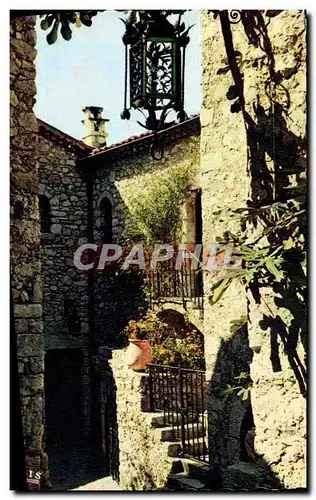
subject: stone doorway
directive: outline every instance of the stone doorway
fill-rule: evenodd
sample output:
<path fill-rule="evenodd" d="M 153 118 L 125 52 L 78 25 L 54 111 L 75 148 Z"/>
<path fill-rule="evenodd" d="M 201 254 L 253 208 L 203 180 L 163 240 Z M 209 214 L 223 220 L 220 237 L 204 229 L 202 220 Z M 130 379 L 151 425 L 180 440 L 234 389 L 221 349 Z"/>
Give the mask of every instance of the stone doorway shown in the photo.
<path fill-rule="evenodd" d="M 81 350 L 79 349 L 54 349 L 47 352 L 45 356 L 45 400 L 46 418 L 45 435 L 46 447 L 55 449 L 66 446 L 80 444 L 83 440 L 82 395 L 81 373 L 83 360 Z"/>

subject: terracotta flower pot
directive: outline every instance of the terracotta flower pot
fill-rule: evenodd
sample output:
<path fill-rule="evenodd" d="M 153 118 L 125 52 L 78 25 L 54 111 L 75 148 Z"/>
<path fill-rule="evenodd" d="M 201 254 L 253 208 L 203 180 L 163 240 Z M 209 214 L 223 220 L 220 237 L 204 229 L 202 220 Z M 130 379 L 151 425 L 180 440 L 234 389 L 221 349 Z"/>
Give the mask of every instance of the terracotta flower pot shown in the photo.
<path fill-rule="evenodd" d="M 144 368 L 151 361 L 152 357 L 152 352 L 151 347 L 148 340 L 143 340 L 129 339 L 130 344 L 129 345 L 126 352 L 126 359 L 128 367 L 134 370 L 140 370 Z"/>

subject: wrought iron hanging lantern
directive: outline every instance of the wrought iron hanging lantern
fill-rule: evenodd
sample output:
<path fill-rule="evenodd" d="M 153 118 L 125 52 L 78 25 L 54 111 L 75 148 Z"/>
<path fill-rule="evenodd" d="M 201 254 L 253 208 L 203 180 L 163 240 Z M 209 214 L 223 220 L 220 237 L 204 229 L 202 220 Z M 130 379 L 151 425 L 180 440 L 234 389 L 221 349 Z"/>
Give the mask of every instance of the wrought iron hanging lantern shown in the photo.
<path fill-rule="evenodd" d="M 185 24 L 181 21 L 182 11 L 178 11 L 178 21 L 173 25 L 166 17 L 175 12 L 167 11 L 143 11 L 136 14 L 133 12 L 129 19 L 125 22 L 126 30 L 123 36 L 123 42 L 125 46 L 125 96 L 124 109 L 121 115 L 121 119 L 130 119 L 130 108 L 140 110 L 145 118 L 145 124 L 137 122 L 145 128 L 154 132 L 151 148 L 152 158 L 160 160 L 163 155 L 163 149 L 158 143 L 158 132 L 175 122 L 166 122 L 167 116 L 172 109 L 177 113 L 177 122 L 183 122 L 187 116 L 184 110 L 184 83 L 185 61 L 185 49 L 190 40 L 188 33 L 191 27 L 185 29 Z"/>

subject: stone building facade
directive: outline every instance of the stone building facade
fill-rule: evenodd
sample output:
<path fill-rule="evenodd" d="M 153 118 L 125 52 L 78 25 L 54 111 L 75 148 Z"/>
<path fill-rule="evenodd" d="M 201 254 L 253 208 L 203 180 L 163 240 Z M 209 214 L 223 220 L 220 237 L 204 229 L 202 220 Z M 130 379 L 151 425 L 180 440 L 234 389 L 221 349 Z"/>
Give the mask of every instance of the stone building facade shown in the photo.
<path fill-rule="evenodd" d="M 10 24 L 10 179 L 11 183 L 10 200 L 11 291 L 12 295 L 13 317 L 11 317 L 11 334 L 13 341 L 11 366 L 15 366 L 15 347 L 17 351 L 18 375 L 11 381 L 18 380 L 13 397 L 17 396 L 17 407 L 21 405 L 25 462 L 27 469 L 41 472 L 43 488 L 48 485 L 48 470 L 47 457 L 43 450 L 44 412 L 44 342 L 42 318 L 42 293 L 40 247 L 40 229 L 37 199 L 38 185 L 38 167 L 36 155 L 38 124 L 33 111 L 36 93 L 35 78 L 35 63 L 36 52 L 35 15 L 22 18 L 12 16 Z M 12 449 L 12 455 L 16 460 L 15 468 L 19 459 Z M 15 437 L 19 435 L 18 428 L 14 428 Z M 14 412 L 12 425 L 15 426 Z M 15 474 L 19 476 L 17 469 Z"/>
<path fill-rule="evenodd" d="M 152 159 L 148 153 L 152 134 L 145 133 L 118 144 L 98 148 L 89 156 L 78 162 L 80 171 L 92 173 L 91 185 L 93 205 L 92 213 L 93 241 L 99 245 L 103 242 L 116 243 L 124 247 L 125 254 L 131 247 L 131 238 L 139 236 L 133 222 L 139 199 L 158 182 L 163 182 L 176 169 L 189 169 L 197 173 L 199 161 L 199 117 L 193 117 L 184 123 L 162 133 L 160 139 L 164 145 L 164 159 L 158 162 Z M 137 279 L 135 273 L 132 277 L 128 274 L 111 270 L 96 271 L 93 276 L 94 327 L 97 345 L 122 346 L 122 330 L 130 318 L 137 318 L 149 304 L 137 286 Z M 110 213 L 110 227 L 105 225 L 105 213 Z M 197 183 L 193 174 L 192 187 Z"/>
<path fill-rule="evenodd" d="M 63 431 L 63 439 L 73 440 L 86 438 L 89 433 L 90 403 L 89 396 L 90 383 L 89 372 L 89 351 L 87 275 L 75 268 L 72 257 L 78 246 L 87 241 L 87 194 L 86 183 L 76 168 L 76 160 L 89 152 L 90 148 L 80 141 L 77 141 L 38 119 L 39 133 L 37 151 L 38 156 L 39 178 L 38 196 L 41 221 L 41 264 L 43 304 L 44 343 L 46 363 L 45 368 L 45 381 L 47 397 L 47 407 L 46 438 L 50 442 L 58 437 L 54 432 Z M 76 355 L 77 365 L 71 369 L 78 371 L 77 380 L 67 373 L 67 359 L 71 358 L 72 351 Z M 53 403 L 50 394 L 56 394 L 57 402 L 64 408 L 58 412 L 50 408 Z M 58 396 L 58 385 L 63 385 L 64 390 L 59 388 L 60 396 Z M 74 392 L 77 384 L 77 402 Z M 51 427 L 55 428 L 51 437 L 50 433 Z M 68 390 L 65 389 L 68 380 Z"/>
<path fill-rule="evenodd" d="M 53 377 L 57 366 L 76 372 L 76 394 L 66 412 L 69 418 L 67 426 L 87 440 L 94 428 L 96 439 L 100 422 L 100 379 L 95 363 L 100 347 L 122 348 L 124 343 L 120 333 L 128 320 L 135 319 L 147 305 L 134 276 L 112 270 L 84 272 L 73 266 L 74 251 L 83 243 L 117 243 L 129 247 L 135 204 L 144 196 L 152 183 L 164 183 L 177 168 L 190 168 L 193 172 L 192 191 L 201 193 L 202 239 L 205 246 L 227 231 L 239 231 L 236 221 L 219 221 L 216 211 L 245 207 L 248 201 L 268 201 L 271 193 L 262 173 L 269 169 L 276 186 L 283 164 L 271 145 L 276 134 L 276 123 L 281 124 L 286 148 L 302 142 L 306 134 L 306 108 L 305 15 L 299 11 L 257 11 L 252 31 L 245 33 L 243 23 L 231 24 L 205 10 L 201 16 L 202 50 L 202 113 L 159 133 L 165 149 L 164 159 L 159 162 L 152 160 L 148 152 L 151 139 L 150 132 L 132 137 L 118 144 L 106 145 L 105 121 L 101 116 L 101 108 L 84 107 L 86 145 L 36 118 L 32 111 L 34 87 L 26 88 L 24 73 L 32 69 L 35 52 L 22 40 L 27 32 L 13 25 L 12 58 L 12 193 L 22 198 L 24 188 L 30 213 L 27 218 L 17 219 L 12 208 L 13 268 L 13 287 L 23 403 L 30 409 L 24 424 L 27 429 L 30 415 L 38 428 L 30 430 L 38 452 L 36 460 L 40 463 L 43 422 L 36 408 L 43 410 L 43 373 L 44 349 L 46 354 L 46 429 L 62 427 L 58 421 L 50 422 L 49 407 L 55 396 L 52 388 L 63 382 Z M 223 468 L 241 461 L 241 447 L 246 436 L 254 438 L 253 459 L 265 464 L 286 488 L 305 487 L 305 397 L 290 359 L 278 338 L 280 365 L 277 371 L 271 362 L 271 332 L 263 331 L 261 320 L 269 308 L 276 314 L 272 290 L 265 291 L 265 301 L 259 305 L 241 285 L 233 284 L 216 304 L 209 303 L 212 285 L 226 275 L 204 271 L 203 276 L 203 307 L 195 308 L 190 301 L 166 301 L 161 307 L 176 310 L 189 316 L 189 320 L 203 333 L 208 385 L 208 428 L 210 463 Z M 124 392 L 129 385 L 127 370 L 121 370 L 122 356 L 117 353 L 111 363 L 118 382 L 118 422 L 126 443 L 126 404 L 134 399 Z M 221 397 L 226 385 L 242 372 L 249 372 L 253 382 L 251 394 L 246 400 L 233 396 L 227 401 Z M 182 241 L 192 242 L 197 233 L 192 229 L 192 204 L 189 199 L 183 209 Z M 122 445 L 121 467 L 125 475 L 122 483 L 131 485 L 128 463 L 126 444 Z M 16 237 L 23 232 L 30 239 L 24 246 L 25 254 L 17 253 L 20 246 Z M 231 323 L 243 317 L 248 318 L 242 327 L 232 334 Z M 304 358 L 304 345 L 298 340 L 296 349 L 298 358 Z M 277 310 L 289 326 L 292 320 L 287 311 Z M 41 216 L 41 255 L 39 251 L 39 220 L 36 194 Z M 38 177 L 30 176 L 24 165 L 38 169 Z M 28 69 L 23 69 L 19 52 L 22 48 Z M 27 263 L 30 258 L 32 270 L 21 269 L 21 262 Z M 71 417 L 79 404 L 80 420 Z M 304 163 L 304 154 L 296 155 L 298 163 Z M 146 443 L 156 441 L 150 437 L 146 429 Z M 34 21 L 30 20 L 27 31 L 32 32 Z M 129 439 L 141 439 L 136 431 Z M 44 335 L 41 327 L 42 300 Z M 25 275 L 25 283 L 15 284 Z M 132 479 L 137 482 L 137 466 Z M 95 122 L 102 123 L 98 131 Z M 35 163 L 35 143 L 38 155 Z M 141 414 L 138 421 L 146 421 Z M 135 377 L 131 375 L 131 387 Z"/>
<path fill-rule="evenodd" d="M 282 176 L 282 169 L 293 167 L 292 180 L 306 165 L 306 19 L 304 11 L 257 11 L 247 34 L 242 22 L 231 24 L 214 17 L 213 13 L 204 11 L 201 18 L 202 54 L 201 162 L 201 179 L 204 235 L 205 242 L 228 231 L 237 232 L 239 227 L 237 222 L 226 219 L 220 222 L 212 216 L 215 211 L 245 207 L 248 200 L 261 203 L 271 200 L 270 185 L 266 180 L 268 171 L 273 180 L 274 199 L 278 200 L 283 187 L 290 182 Z M 281 331 L 277 340 L 280 362 L 278 369 L 273 366 L 272 357 L 273 332 L 263 330 L 261 321 L 264 315 L 280 315 L 289 327 L 292 318 L 287 309 L 276 309 L 273 290 L 265 290 L 261 304 L 256 304 L 252 295 L 237 285 L 232 285 L 219 302 L 212 306 L 205 301 L 204 326 L 206 361 L 210 379 L 209 410 L 210 443 L 220 463 L 229 464 L 235 460 L 239 444 L 239 430 L 247 407 L 224 408 L 216 394 L 237 371 L 249 371 L 254 383 L 251 393 L 252 410 L 255 428 L 255 451 L 271 468 L 287 488 L 306 487 L 305 466 L 306 418 L 305 393 L 290 356 L 283 347 Z M 229 323 L 245 315 L 249 318 L 246 327 L 232 336 Z M 304 343 L 298 338 L 295 350 L 299 365 L 304 366 Z M 207 296 L 217 276 L 209 274 L 204 276 L 204 289 Z M 219 434 L 214 422 L 224 422 L 225 429 Z M 244 369 L 238 364 L 243 357 Z"/>
<path fill-rule="evenodd" d="M 74 139 L 42 121 L 38 120 L 39 131 L 38 144 L 39 185 L 38 194 L 41 219 L 41 252 L 43 295 L 43 319 L 44 327 L 46 410 L 46 438 L 49 445 L 55 440 L 68 438 L 77 441 L 84 437 L 88 443 L 91 434 L 97 438 L 100 421 L 100 381 L 93 361 L 101 346 L 120 347 L 124 346 L 123 329 L 130 319 L 139 316 L 148 305 L 133 276 L 113 269 L 101 271 L 94 269 L 92 274 L 77 269 L 74 264 L 74 254 L 81 245 L 89 241 L 101 246 L 103 242 L 125 244 L 124 231 L 131 216 L 129 204 L 131 199 L 135 201 L 156 174 L 161 175 L 171 172 L 176 162 L 190 165 L 190 156 L 196 160 L 193 169 L 198 167 L 199 136 L 199 118 L 195 117 L 173 131 L 163 134 L 165 145 L 165 159 L 161 162 L 155 162 L 147 153 L 151 138 L 147 133 L 119 145 L 99 147 L 90 154 L 91 148 L 83 142 Z M 76 382 L 70 377 L 71 384 L 77 383 L 79 395 L 76 402 L 65 388 L 58 394 L 57 386 L 63 384 L 60 372 L 64 366 L 64 380 L 67 376 L 67 357 L 70 371 L 73 356 L 78 358 Z M 85 107 L 84 134 L 91 138 L 88 128 L 93 122 L 93 114 L 87 113 L 90 108 Z M 108 226 L 104 225 L 104 209 L 109 213 Z M 49 410 L 54 404 L 65 409 L 59 412 Z M 74 408 L 77 404 L 77 421 L 71 418 Z M 106 132 L 101 130 L 101 144 Z M 64 403 L 65 399 L 70 401 L 68 407 Z M 95 133 L 94 143 L 99 139 Z"/>

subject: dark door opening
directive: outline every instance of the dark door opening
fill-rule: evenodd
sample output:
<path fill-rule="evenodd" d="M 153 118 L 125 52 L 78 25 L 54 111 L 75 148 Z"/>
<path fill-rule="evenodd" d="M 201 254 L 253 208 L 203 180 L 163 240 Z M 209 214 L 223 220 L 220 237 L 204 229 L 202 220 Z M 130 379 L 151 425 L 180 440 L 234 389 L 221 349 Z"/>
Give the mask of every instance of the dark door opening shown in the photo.
<path fill-rule="evenodd" d="M 45 356 L 45 398 L 46 420 L 46 443 L 48 447 L 58 447 L 62 445 L 73 445 L 78 444 L 82 441 L 83 433 L 81 377 L 82 359 L 82 355 L 80 349 L 58 349 L 48 351 Z"/>

